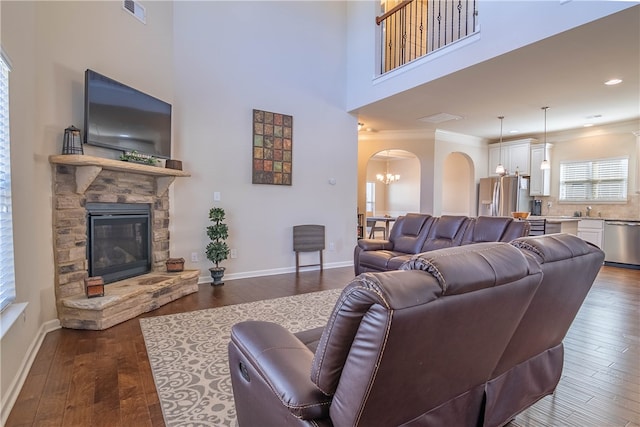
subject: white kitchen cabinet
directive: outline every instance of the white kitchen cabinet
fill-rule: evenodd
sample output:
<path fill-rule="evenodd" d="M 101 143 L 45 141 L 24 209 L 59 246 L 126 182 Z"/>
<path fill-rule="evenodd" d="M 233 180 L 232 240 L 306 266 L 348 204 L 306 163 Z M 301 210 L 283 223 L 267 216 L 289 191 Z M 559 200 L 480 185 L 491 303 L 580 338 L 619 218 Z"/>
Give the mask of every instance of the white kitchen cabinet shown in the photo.
<path fill-rule="evenodd" d="M 502 144 L 502 152 L 500 155 L 500 144 L 491 144 L 489 147 L 489 175 L 497 175 L 495 172 L 496 167 L 499 163 L 503 164 L 509 175 L 514 175 L 517 170 L 520 175 L 530 175 L 530 145 L 538 141 L 534 139 L 519 140 L 504 142 Z"/>
<path fill-rule="evenodd" d="M 551 152 L 552 144 L 546 144 L 546 154 L 545 151 L 545 144 L 536 144 L 531 145 L 530 166 L 530 180 L 529 184 L 530 192 L 529 191 L 530 196 L 550 196 L 550 169 L 542 170 L 540 168 L 541 163 L 546 158 L 549 162 Z"/>
<path fill-rule="evenodd" d="M 600 219 L 581 219 L 578 223 L 578 231 L 577 235 L 584 240 L 592 243 L 601 248 L 603 235 L 604 221 Z"/>
<path fill-rule="evenodd" d="M 508 169 L 510 174 L 515 174 L 516 170 L 521 175 L 530 175 L 530 144 L 527 140 L 527 142 L 520 143 L 510 146 L 508 152 Z"/>

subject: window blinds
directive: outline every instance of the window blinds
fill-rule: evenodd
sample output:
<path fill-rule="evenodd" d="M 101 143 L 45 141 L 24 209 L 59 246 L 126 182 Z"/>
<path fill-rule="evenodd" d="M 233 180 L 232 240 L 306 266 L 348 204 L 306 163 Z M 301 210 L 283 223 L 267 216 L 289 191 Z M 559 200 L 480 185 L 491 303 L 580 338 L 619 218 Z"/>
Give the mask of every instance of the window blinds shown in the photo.
<path fill-rule="evenodd" d="M 10 155 L 9 122 L 9 68 L 4 56 L 0 54 L 0 262 L 0 311 L 10 304 L 15 298 L 14 256 L 13 245 L 13 237 L 11 191 Z"/>
<path fill-rule="evenodd" d="M 581 202 L 596 201 L 603 201 L 610 202 L 627 200 L 628 166 L 628 158 L 610 158 L 588 161 L 562 162 L 560 166 L 560 200 Z"/>

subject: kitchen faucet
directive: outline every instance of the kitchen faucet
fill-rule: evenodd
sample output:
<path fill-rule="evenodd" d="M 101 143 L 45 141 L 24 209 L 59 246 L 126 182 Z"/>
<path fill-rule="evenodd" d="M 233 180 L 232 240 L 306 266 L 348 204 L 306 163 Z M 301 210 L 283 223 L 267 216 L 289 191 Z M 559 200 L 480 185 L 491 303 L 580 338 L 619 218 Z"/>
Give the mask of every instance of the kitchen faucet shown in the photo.
<path fill-rule="evenodd" d="M 586 216 L 589 217 L 590 217 L 590 215 L 592 208 L 591 206 L 587 206 L 586 209 Z"/>

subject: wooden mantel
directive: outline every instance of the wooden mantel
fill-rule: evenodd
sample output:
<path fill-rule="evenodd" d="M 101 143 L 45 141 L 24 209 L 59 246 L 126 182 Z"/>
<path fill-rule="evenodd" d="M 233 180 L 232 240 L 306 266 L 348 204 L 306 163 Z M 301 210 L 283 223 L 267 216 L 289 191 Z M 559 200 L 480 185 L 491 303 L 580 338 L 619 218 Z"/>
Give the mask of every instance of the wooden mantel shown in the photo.
<path fill-rule="evenodd" d="M 83 194 L 103 169 L 132 173 L 155 176 L 157 177 L 156 194 L 161 196 L 169 187 L 176 177 L 187 177 L 192 176 L 188 173 L 180 170 L 159 167 L 129 162 L 86 155 L 51 155 L 49 158 L 50 163 L 68 165 L 76 167 L 76 193 Z"/>

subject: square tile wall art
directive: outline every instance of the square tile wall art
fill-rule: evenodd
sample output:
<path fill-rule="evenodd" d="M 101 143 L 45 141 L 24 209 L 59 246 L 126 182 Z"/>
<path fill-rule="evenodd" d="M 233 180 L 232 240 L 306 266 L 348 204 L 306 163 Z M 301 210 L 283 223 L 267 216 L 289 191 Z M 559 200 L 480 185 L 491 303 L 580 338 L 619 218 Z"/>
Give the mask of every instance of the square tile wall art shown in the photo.
<path fill-rule="evenodd" d="M 252 183 L 257 184 L 292 185 L 292 130 L 293 116 L 253 109 L 253 164 Z"/>

